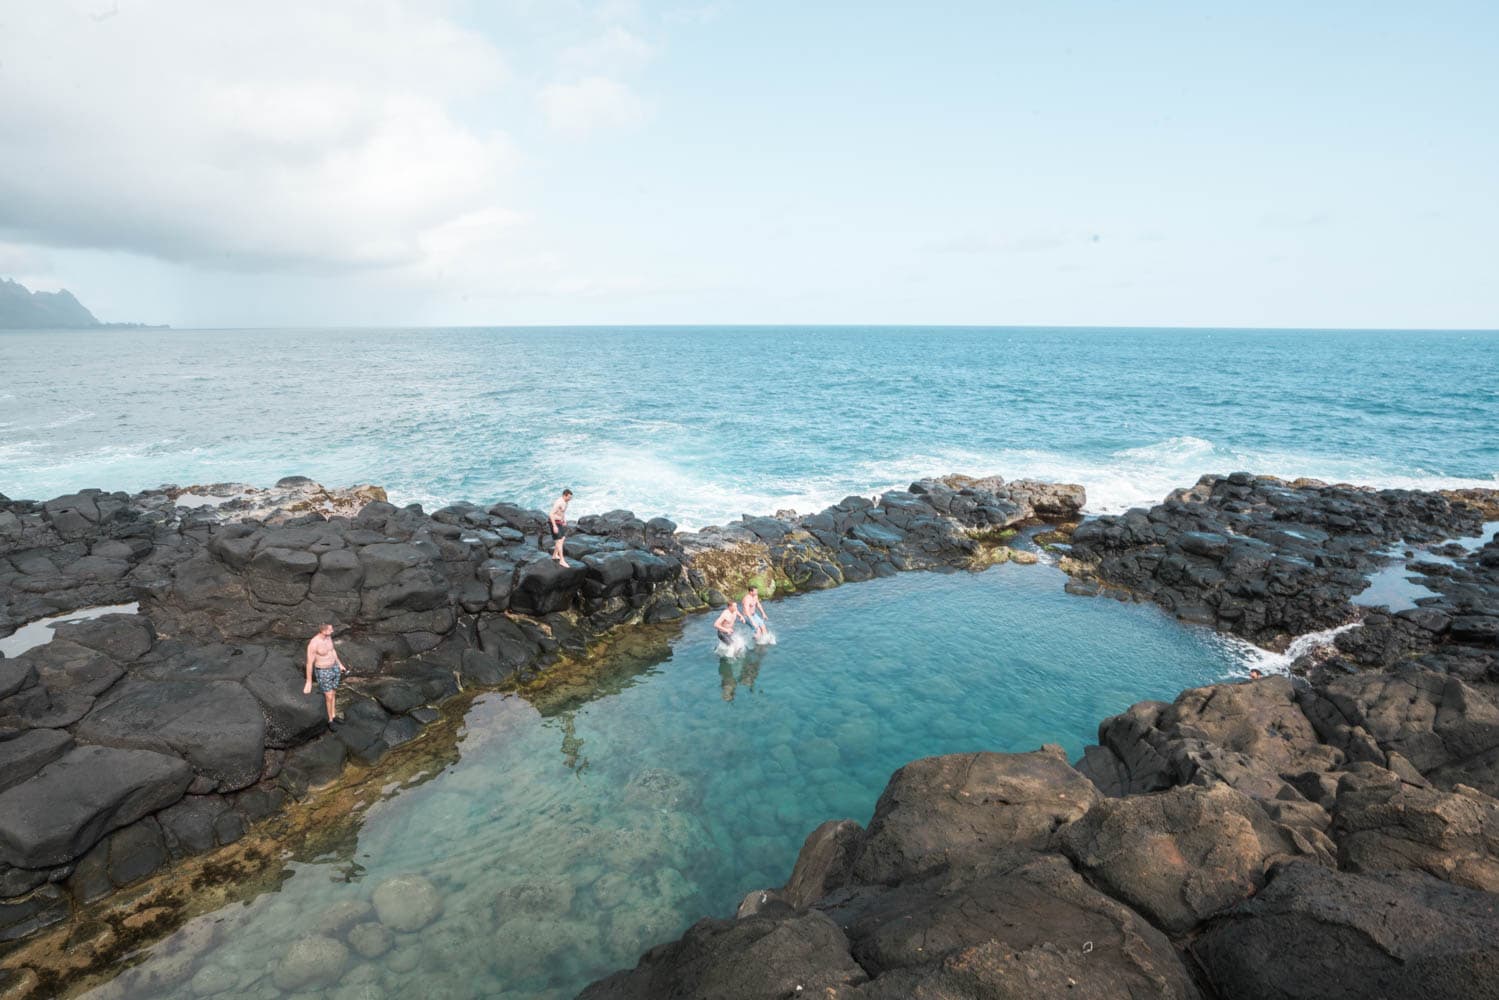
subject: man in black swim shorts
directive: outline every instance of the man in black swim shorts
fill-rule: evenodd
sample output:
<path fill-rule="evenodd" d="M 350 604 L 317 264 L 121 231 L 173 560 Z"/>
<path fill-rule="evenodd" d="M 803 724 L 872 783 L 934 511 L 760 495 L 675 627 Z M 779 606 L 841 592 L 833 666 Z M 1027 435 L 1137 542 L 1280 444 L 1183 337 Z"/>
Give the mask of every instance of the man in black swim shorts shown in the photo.
<path fill-rule="evenodd" d="M 553 503 L 548 520 L 548 527 L 554 544 L 552 559 L 564 567 L 569 566 L 563 554 L 563 547 L 567 533 L 566 518 L 567 507 L 573 495 L 571 489 L 564 489 L 560 497 Z"/>

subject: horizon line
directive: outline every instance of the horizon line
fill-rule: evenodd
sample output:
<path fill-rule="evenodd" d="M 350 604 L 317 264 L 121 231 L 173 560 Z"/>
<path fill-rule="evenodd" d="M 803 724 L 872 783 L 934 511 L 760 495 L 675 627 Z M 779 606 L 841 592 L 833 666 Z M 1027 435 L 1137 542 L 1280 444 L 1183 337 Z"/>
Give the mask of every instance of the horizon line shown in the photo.
<path fill-rule="evenodd" d="M 210 326 L 103 322 L 93 327 L 28 327 L 0 328 L 0 333 L 72 333 L 111 330 L 118 332 L 262 332 L 284 330 L 331 330 L 379 332 L 455 330 L 596 330 L 806 329 L 935 330 L 1052 331 L 1115 331 L 1369 333 L 1499 333 L 1499 327 L 1390 327 L 1189 325 L 1005 324 L 969 323 L 865 323 L 858 322 L 790 323 L 719 322 L 705 323 L 526 323 L 404 324 L 386 325 L 364 324 L 330 324 L 236 325 Z"/>

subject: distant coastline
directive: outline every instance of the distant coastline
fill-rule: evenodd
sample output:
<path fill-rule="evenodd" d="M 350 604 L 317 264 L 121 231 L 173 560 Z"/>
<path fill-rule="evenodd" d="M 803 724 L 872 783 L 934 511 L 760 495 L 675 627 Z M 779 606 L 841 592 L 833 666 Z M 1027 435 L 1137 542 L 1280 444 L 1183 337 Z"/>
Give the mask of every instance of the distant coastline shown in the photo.
<path fill-rule="evenodd" d="M 51 292 L 32 291 L 14 280 L 0 278 L 0 330 L 141 329 L 166 329 L 165 325 L 156 325 L 132 322 L 101 322 L 67 289 Z"/>

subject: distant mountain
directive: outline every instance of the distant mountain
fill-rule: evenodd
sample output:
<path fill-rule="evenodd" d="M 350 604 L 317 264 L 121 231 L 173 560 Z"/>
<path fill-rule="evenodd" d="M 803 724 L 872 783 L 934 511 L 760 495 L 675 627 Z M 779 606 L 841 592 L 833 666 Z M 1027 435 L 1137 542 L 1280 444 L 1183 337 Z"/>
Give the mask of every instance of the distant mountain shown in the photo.
<path fill-rule="evenodd" d="M 66 289 L 54 293 L 30 291 L 19 283 L 6 279 L 0 279 L 0 329 L 26 329 L 55 328 L 74 329 L 94 327 L 103 325 Z"/>

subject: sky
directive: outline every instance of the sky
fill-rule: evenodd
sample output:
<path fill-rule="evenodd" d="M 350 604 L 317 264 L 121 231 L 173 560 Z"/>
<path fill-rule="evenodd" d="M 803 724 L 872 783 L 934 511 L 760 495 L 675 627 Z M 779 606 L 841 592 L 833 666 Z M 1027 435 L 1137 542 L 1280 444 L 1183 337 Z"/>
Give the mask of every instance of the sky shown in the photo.
<path fill-rule="evenodd" d="M 1499 6 L 1490 2 L 1001 2 L 918 4 L 720 0 L 266 0 L 240 5 L 171 0 L 0 0 L 0 274 L 45 291 L 67 286 L 102 319 L 192 327 L 754 323 L 1499 328 L 1493 245 L 1499 226 Z"/>

